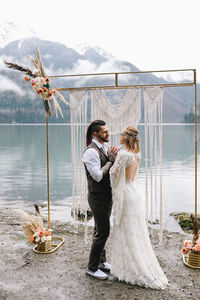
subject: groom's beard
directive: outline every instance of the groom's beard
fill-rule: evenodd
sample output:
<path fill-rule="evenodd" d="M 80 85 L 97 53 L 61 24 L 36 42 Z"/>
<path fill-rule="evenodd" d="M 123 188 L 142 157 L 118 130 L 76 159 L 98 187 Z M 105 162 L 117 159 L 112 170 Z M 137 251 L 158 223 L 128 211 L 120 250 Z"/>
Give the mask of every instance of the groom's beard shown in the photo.
<path fill-rule="evenodd" d="M 105 137 L 101 137 L 98 133 L 97 136 L 97 137 L 100 141 L 105 142 L 109 142 L 109 136 L 104 138 Z"/>

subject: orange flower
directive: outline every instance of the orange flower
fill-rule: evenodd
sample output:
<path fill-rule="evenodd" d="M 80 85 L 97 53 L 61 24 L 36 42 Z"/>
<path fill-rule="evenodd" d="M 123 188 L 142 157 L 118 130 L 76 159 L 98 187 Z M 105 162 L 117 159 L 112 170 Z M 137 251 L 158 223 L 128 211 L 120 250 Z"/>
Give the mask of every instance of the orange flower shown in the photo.
<path fill-rule="evenodd" d="M 46 92 L 49 90 L 45 87 L 42 88 L 44 94 Z"/>
<path fill-rule="evenodd" d="M 43 233 L 45 232 L 41 231 L 40 230 L 39 237 L 41 237 L 45 234 Z"/>
<path fill-rule="evenodd" d="M 45 236 L 47 236 L 51 235 L 51 232 L 49 231 L 45 231 Z"/>
<path fill-rule="evenodd" d="M 52 96 L 53 92 L 51 91 L 49 91 L 48 94 L 49 97 Z"/>
<path fill-rule="evenodd" d="M 35 240 L 33 236 L 30 238 L 30 242 L 34 243 Z"/>
<path fill-rule="evenodd" d="M 185 254 L 188 252 L 188 249 L 184 247 L 182 249 L 182 253 Z"/>
<path fill-rule="evenodd" d="M 37 93 L 40 94 L 44 91 L 40 88 L 40 89 L 37 90 Z"/>
<path fill-rule="evenodd" d="M 47 76 L 45 79 L 46 83 L 49 83 L 50 80 Z"/>
<path fill-rule="evenodd" d="M 194 248 L 196 252 L 197 251 L 200 251 L 200 244 L 196 244 Z"/>
<path fill-rule="evenodd" d="M 31 79 L 27 76 L 25 76 L 24 79 L 26 82 L 30 80 Z"/>
<path fill-rule="evenodd" d="M 184 244 L 185 247 L 187 247 L 189 243 L 188 241 L 185 241 Z"/>

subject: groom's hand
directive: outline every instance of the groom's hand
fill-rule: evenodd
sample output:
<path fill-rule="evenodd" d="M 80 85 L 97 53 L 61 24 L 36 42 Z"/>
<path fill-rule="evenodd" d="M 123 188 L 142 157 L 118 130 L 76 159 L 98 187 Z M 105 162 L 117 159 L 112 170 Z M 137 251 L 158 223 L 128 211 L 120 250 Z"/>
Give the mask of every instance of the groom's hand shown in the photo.
<path fill-rule="evenodd" d="M 110 162 L 114 163 L 116 156 L 119 150 L 116 146 L 111 146 L 108 151 L 108 155 L 109 161 L 112 161 Z"/>
<path fill-rule="evenodd" d="M 109 149 L 108 153 L 109 151 L 109 153 L 113 153 L 113 154 L 116 158 L 117 153 L 121 150 L 115 146 L 110 146 Z"/>

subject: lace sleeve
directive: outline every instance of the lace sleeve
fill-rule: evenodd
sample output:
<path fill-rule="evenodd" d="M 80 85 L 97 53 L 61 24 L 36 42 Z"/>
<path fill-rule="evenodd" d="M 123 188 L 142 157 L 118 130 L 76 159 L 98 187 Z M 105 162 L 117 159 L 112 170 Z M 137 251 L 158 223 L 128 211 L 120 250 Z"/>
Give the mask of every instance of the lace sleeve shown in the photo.
<path fill-rule="evenodd" d="M 118 152 L 115 162 L 111 168 L 110 171 L 111 184 L 113 185 L 117 180 L 120 175 L 121 171 L 125 165 L 127 158 L 124 154 L 124 151 L 122 150 Z"/>
<path fill-rule="evenodd" d="M 116 178 L 118 174 L 120 169 L 121 169 L 121 164 L 120 157 L 121 159 L 121 154 L 120 152 L 122 151 L 119 151 L 117 155 L 116 159 L 113 165 L 110 170 L 110 173 L 111 177 L 115 177 Z"/>
<path fill-rule="evenodd" d="M 133 155 L 130 153 L 127 158 L 125 165 L 126 168 L 135 163 L 136 160 L 135 155 Z"/>

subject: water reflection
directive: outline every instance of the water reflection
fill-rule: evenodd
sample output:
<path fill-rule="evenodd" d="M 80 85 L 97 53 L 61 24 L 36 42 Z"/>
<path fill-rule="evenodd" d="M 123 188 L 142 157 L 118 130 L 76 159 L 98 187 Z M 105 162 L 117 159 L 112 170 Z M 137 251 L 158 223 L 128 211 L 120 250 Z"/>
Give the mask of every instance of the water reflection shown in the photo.
<path fill-rule="evenodd" d="M 46 183 L 46 146 L 45 125 L 0 125 L 0 182 L 1 186 L 0 193 L 0 204 L 10 204 L 14 205 L 22 203 L 29 205 L 34 202 L 40 203 L 47 200 Z M 163 191 L 164 209 L 167 214 L 173 211 L 177 211 L 184 210 L 189 212 L 194 211 L 194 125 L 163 125 Z M 49 125 L 50 172 L 50 193 L 51 203 L 56 206 L 70 205 L 72 190 L 71 161 L 71 143 L 70 126 L 66 125 Z M 144 183 L 145 179 L 144 168 L 144 160 L 142 160 L 140 170 L 140 185 L 144 193 Z M 142 155 L 144 159 L 144 126 L 140 124 L 139 128 L 141 140 Z M 60 210 L 60 215 L 64 212 Z M 56 211 L 59 212 L 58 206 Z"/>

